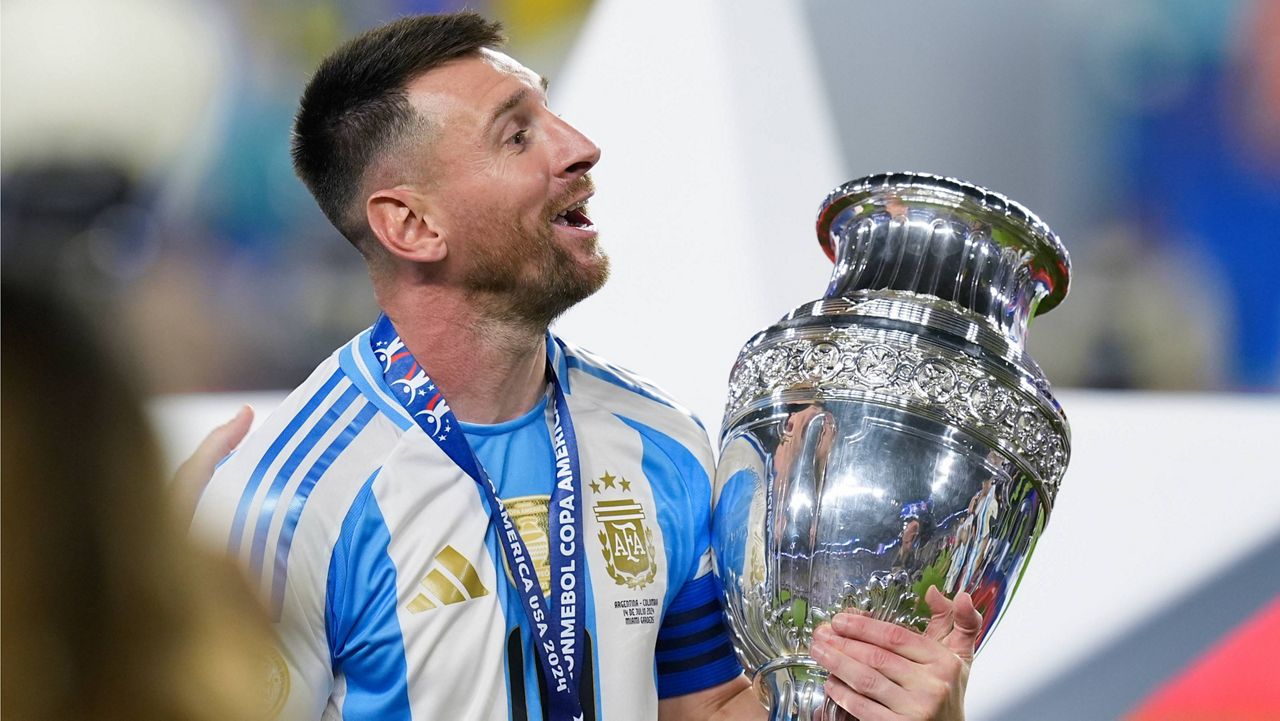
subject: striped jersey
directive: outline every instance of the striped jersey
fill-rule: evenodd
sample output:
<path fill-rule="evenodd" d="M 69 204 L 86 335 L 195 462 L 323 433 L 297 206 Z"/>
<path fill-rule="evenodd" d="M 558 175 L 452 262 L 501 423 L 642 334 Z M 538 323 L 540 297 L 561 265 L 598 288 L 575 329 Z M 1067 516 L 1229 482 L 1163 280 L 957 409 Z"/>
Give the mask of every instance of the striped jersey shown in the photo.
<path fill-rule="evenodd" d="M 264 663 L 267 699 L 282 718 L 543 720 L 546 683 L 483 496 L 474 482 L 421 430 L 388 387 L 366 330 L 332 355 L 221 464 L 198 505 L 192 533 L 241 561 L 265 600 L 280 637 L 280 653 Z M 689 413 L 637 377 L 548 334 L 548 356 L 562 382 L 577 435 L 581 475 L 586 607 L 583 666 L 578 672 L 580 697 L 587 720 L 655 719 L 658 700 L 724 684 L 741 673 L 724 627 L 709 552 L 711 454 L 705 431 Z M 487 427 L 463 423 L 463 431 L 492 478 L 533 559 L 543 589 L 550 588 L 548 503 L 555 478 L 546 400 L 520 418 Z"/>

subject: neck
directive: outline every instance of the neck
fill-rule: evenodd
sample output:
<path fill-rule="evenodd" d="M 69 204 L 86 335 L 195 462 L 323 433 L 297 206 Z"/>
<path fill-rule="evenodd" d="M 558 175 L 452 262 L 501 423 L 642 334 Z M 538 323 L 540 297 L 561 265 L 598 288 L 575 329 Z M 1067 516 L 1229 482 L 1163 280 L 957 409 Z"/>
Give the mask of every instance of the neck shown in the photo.
<path fill-rule="evenodd" d="M 487 312 L 482 303 L 434 288 L 419 286 L 414 288 L 377 293 L 379 303 L 392 322 L 406 346 L 439 387 L 459 421 L 481 424 L 493 424 L 519 417 L 530 410 L 541 398 L 547 383 L 545 372 L 546 343 L 545 328 L 539 329 L 517 321 L 505 320 Z"/>

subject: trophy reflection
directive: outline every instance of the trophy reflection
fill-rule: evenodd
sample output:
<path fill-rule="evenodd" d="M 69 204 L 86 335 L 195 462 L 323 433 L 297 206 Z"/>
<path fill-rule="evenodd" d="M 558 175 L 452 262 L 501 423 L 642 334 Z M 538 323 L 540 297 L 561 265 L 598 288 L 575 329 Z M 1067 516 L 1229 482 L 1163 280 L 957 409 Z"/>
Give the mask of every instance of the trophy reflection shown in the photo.
<path fill-rule="evenodd" d="M 804 304 L 750 340 L 733 366 L 716 477 L 712 544 L 736 651 L 774 721 L 849 719 L 822 692 L 827 673 L 807 654 L 814 629 L 845 608 L 857 608 L 883 619 L 923 631 L 930 614 L 923 597 L 931 585 L 950 597 L 967 590 L 984 619 L 979 648 L 1006 606 L 1051 510 L 1069 455 L 1069 428 L 1043 374 L 1023 348 L 1029 318 L 1055 307 L 1067 293 L 1068 254 L 1052 231 L 1022 206 L 974 185 L 935 176 L 902 173 L 871 176 L 843 185 L 828 196 L 818 218 L 818 238 L 836 266 L 824 298 Z"/>

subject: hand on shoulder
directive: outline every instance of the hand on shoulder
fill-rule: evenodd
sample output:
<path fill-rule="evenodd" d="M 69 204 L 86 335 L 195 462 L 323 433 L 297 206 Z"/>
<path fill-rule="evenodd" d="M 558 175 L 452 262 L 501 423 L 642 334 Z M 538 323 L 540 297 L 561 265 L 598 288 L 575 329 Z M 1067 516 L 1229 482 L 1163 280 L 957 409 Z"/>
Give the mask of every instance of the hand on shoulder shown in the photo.
<path fill-rule="evenodd" d="M 176 511 L 180 520 L 188 524 L 194 516 L 197 503 L 203 490 L 208 484 L 219 462 L 236 448 L 247 434 L 253 422 L 254 412 L 250 406 L 246 405 L 241 407 L 233 417 L 224 424 L 213 429 L 204 439 L 190 457 L 179 466 L 175 473 L 172 485 Z"/>

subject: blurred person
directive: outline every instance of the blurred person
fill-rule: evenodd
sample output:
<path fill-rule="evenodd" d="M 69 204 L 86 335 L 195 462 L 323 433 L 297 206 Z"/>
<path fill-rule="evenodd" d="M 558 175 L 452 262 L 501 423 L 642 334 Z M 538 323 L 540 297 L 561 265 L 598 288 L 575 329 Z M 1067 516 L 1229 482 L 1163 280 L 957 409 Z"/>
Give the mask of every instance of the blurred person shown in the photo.
<path fill-rule="evenodd" d="M 226 561 L 195 550 L 181 535 L 181 519 L 173 518 L 159 470 L 157 449 L 139 400 L 119 366 L 87 328 L 47 294 L 23 288 L 6 279 L 2 286 L 4 362 L 2 366 L 3 500 L 0 509 L 3 557 L 1 715 L 12 721 L 94 721 L 150 719 L 180 721 L 258 720 L 268 718 L 282 693 L 262 671 L 276 654 L 264 614 L 236 569 Z M 243 415 L 214 434 L 184 473 L 181 483 L 198 483 L 204 459 L 233 445 L 246 428 Z"/>
<path fill-rule="evenodd" d="M 305 90 L 295 123 L 294 166 L 329 219 L 364 257 L 383 316 L 320 365 L 217 472 L 198 503 L 193 531 L 247 566 L 283 639 L 289 716 L 358 719 L 766 718 L 733 654 L 711 570 L 709 543 L 711 450 L 702 425 L 655 387 L 548 332 L 553 318 L 602 287 L 609 268 L 587 210 L 599 148 L 546 106 L 546 81 L 501 51 L 501 27 L 472 13 L 410 17 L 373 29 L 340 47 L 321 64 Z M 833 674 L 827 690 L 861 719 L 962 719 L 964 688 L 981 619 L 966 594 L 949 603 L 936 589 L 928 597 L 936 616 L 924 635 L 861 615 L 842 614 L 816 631 L 813 653 Z"/>
<path fill-rule="evenodd" d="M 29 158 L 22 166 L 6 170 L 0 182 L 0 218 L 4 241 L 0 249 L 7 278 L 51 289 L 66 303 L 84 312 L 86 323 L 109 325 L 109 334 L 129 341 L 131 362 L 147 392 L 168 392 L 213 387 L 231 380 L 224 370 L 249 353 L 237 351 L 245 343 L 218 312 L 207 256 L 201 257 L 200 231 L 185 222 L 180 233 L 165 219 L 152 185 L 132 177 L 122 165 L 101 160 Z"/>
<path fill-rule="evenodd" d="M 1075 267 L 1072 303 L 1060 316 L 1037 319 L 1042 331 L 1030 341 L 1033 354 L 1045 359 L 1044 367 L 1055 381 L 1067 386 L 1158 391 L 1183 391 L 1222 388 L 1227 381 L 1230 315 L 1223 306 L 1225 282 L 1211 261 L 1178 239 L 1148 235 L 1139 223 L 1116 223 L 1093 232 L 1098 242 Z"/>
<path fill-rule="evenodd" d="M 1130 213 L 1142 219 L 1141 229 L 1158 252 L 1176 254 L 1178 244 L 1195 251 L 1181 272 L 1195 286 L 1221 275 L 1225 283 L 1209 285 L 1208 302 L 1227 318 L 1220 329 L 1227 381 L 1235 389 L 1265 391 L 1280 388 L 1280 299 L 1276 292 L 1276 278 L 1280 273 L 1280 245 L 1276 226 L 1280 218 L 1280 39 L 1280 3 L 1269 0 L 1240 3 L 1234 14 L 1234 23 L 1223 23 L 1223 31 L 1213 38 L 1214 49 L 1184 71 L 1181 93 L 1153 107 L 1144 108 L 1129 120 L 1133 125 Z M 1194 19 L 1176 14 L 1172 20 L 1189 25 Z M 1181 294 L 1188 285 L 1178 285 L 1172 291 Z M 1231 10 L 1223 5 L 1217 13 Z"/>

